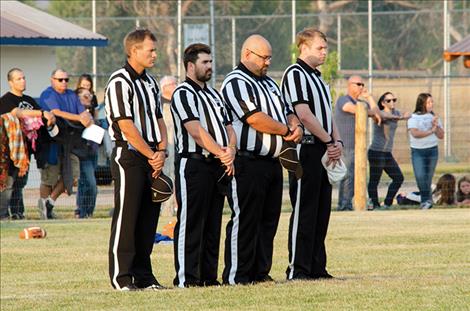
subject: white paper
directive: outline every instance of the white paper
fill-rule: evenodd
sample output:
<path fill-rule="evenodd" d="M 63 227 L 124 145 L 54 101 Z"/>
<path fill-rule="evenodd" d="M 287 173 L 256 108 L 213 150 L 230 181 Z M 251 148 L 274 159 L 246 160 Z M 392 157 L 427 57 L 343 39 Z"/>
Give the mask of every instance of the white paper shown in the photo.
<path fill-rule="evenodd" d="M 92 141 L 98 144 L 101 144 L 103 137 L 105 133 L 105 129 L 102 128 L 94 124 L 92 124 L 92 125 L 86 128 L 85 129 L 82 133 L 82 138 Z"/>

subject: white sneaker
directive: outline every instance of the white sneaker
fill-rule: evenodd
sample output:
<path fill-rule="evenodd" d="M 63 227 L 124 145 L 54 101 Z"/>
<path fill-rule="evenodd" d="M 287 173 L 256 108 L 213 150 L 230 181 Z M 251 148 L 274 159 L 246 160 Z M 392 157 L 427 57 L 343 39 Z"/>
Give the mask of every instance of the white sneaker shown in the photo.
<path fill-rule="evenodd" d="M 427 210 L 432 208 L 432 203 L 428 201 L 427 201 L 423 203 L 422 202 L 420 206 L 422 210 Z"/>
<path fill-rule="evenodd" d="M 46 220 L 47 218 L 47 208 L 45 204 L 45 200 L 41 198 L 39 198 L 38 202 L 38 206 L 37 206 L 40 217 L 40 219 Z"/>

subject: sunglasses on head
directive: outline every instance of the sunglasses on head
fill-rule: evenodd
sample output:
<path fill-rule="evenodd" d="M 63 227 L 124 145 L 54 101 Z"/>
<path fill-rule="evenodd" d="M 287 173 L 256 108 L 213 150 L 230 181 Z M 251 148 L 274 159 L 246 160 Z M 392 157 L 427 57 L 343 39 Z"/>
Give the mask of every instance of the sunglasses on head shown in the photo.
<path fill-rule="evenodd" d="M 68 82 L 69 82 L 69 78 L 52 78 L 60 82 L 65 82 L 63 81 Z"/>
<path fill-rule="evenodd" d="M 392 98 L 394 99 L 385 99 L 384 102 L 387 103 L 387 104 L 392 102 L 395 103 L 397 102 L 397 98 Z"/>

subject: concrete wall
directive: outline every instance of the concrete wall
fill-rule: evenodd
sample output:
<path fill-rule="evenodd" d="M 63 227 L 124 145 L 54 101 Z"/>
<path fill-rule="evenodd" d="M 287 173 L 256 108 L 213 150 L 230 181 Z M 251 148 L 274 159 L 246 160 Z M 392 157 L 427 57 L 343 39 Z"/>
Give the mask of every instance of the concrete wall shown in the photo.
<path fill-rule="evenodd" d="M 39 97 L 40 93 L 48 86 L 50 85 L 50 74 L 56 67 L 55 47 L 49 47 L 17 46 L 6 46 L 0 45 L 0 52 L 1 57 L 0 66 L 0 76 L 1 86 L 0 90 L 2 95 L 9 90 L 7 79 L 7 73 L 11 68 L 16 67 L 22 69 L 25 73 L 27 84 L 27 89 L 25 93 L 33 97 Z"/>

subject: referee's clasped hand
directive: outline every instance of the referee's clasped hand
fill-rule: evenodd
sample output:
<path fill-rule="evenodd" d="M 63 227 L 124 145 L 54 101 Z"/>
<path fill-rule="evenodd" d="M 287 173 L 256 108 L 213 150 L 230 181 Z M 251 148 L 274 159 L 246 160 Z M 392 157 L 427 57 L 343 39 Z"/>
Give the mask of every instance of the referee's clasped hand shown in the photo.
<path fill-rule="evenodd" d="M 233 164 L 235 157 L 235 153 L 234 148 L 228 147 L 221 147 L 221 148 L 223 152 L 215 157 L 218 158 L 219 158 L 223 165 L 227 166 L 228 167 Z"/>
<path fill-rule="evenodd" d="M 292 141 L 296 143 L 299 143 L 301 140 L 303 135 L 303 131 L 302 130 L 299 126 L 295 126 L 294 129 L 290 129 L 290 131 L 289 135 L 283 137 L 284 140 L 288 141 Z"/>
<path fill-rule="evenodd" d="M 156 151 L 148 161 L 154 171 L 152 174 L 152 175 L 154 178 L 158 176 L 164 165 L 165 159 L 165 153 L 160 151 Z"/>

